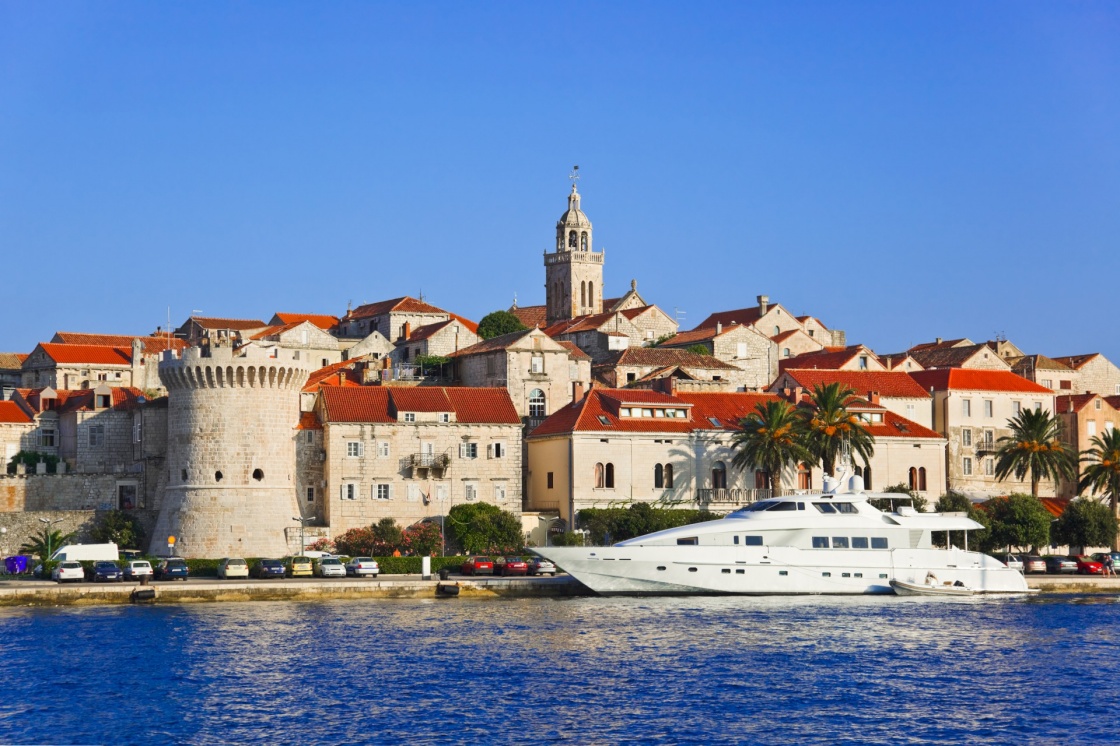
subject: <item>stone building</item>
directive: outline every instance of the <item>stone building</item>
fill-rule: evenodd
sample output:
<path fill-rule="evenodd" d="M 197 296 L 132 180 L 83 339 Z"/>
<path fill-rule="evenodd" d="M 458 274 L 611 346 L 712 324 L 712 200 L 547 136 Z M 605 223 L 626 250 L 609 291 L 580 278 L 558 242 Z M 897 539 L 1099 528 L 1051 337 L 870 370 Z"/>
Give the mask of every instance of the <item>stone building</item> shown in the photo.
<path fill-rule="evenodd" d="M 779 364 L 779 369 L 783 371 L 790 368 L 809 369 L 821 369 L 855 371 L 886 371 L 887 369 L 873 351 L 862 345 L 852 345 L 845 347 L 826 347 L 821 350 L 807 353 L 790 358 L 783 358 Z"/>
<path fill-rule="evenodd" d="M 266 351 L 266 354 L 275 354 L 276 349 L 290 350 L 293 354 L 293 359 L 305 359 L 312 368 L 327 366 L 342 361 L 342 354 L 338 339 L 309 320 L 302 320 L 280 325 L 273 325 L 253 334 L 249 335 L 247 343 L 252 343 Z"/>
<path fill-rule="evenodd" d="M 790 392 L 800 389 L 808 394 L 816 387 L 837 383 L 854 391 L 857 396 L 869 401 L 874 400 L 889 411 L 929 429 L 933 428 L 933 400 L 930 394 L 910 376 L 903 372 L 834 370 L 828 369 L 801 369 L 791 368 L 783 371 L 770 390 L 774 393 Z"/>
<path fill-rule="evenodd" d="M 152 539 L 152 551 L 161 550 L 168 535 L 178 536 L 176 551 L 187 557 L 258 556 L 281 556 L 290 550 L 290 530 L 301 509 L 296 492 L 296 429 L 300 421 L 300 392 L 309 374 L 308 360 L 294 358 L 294 351 L 280 349 L 274 357 L 252 346 L 236 351 L 223 343 L 186 349 L 180 356 L 170 351 L 159 364 L 159 372 L 168 390 L 167 463 L 169 476 Z"/>
<path fill-rule="evenodd" d="M 734 323 L 725 327 L 720 322 L 714 326 L 678 333 L 657 347 L 661 349 L 685 349 L 698 345 L 703 346 L 712 356 L 721 361 L 738 367 L 745 374 L 742 378 L 743 386 L 749 391 L 764 391 L 778 375 L 779 351 L 777 344 L 753 327 Z M 808 339 L 802 331 L 795 332 Z"/>
<path fill-rule="evenodd" d="M 1095 393 L 1105 396 L 1111 396 L 1120 395 L 1120 368 L 1098 352 L 1085 355 L 1079 355 L 1055 358 L 1056 361 L 1069 367 L 1078 372 L 1077 388 L 1069 393 Z"/>
<path fill-rule="evenodd" d="M 915 346 L 908 350 L 908 354 L 925 369 L 959 368 L 1004 371 L 1011 372 L 1011 366 L 1004 357 L 986 343 L 972 344 L 966 339 L 944 341 L 939 338 L 933 343 L 925 343 Z M 901 358 L 907 353 L 892 356 Z"/>
<path fill-rule="evenodd" d="M 413 329 L 406 323 L 405 334 L 397 341 L 393 361 L 400 363 L 408 363 L 422 356 L 434 356 L 447 357 L 480 341 L 477 332 L 477 324 L 457 316 Z"/>
<path fill-rule="evenodd" d="M 409 330 L 451 319 L 453 315 L 424 301 L 406 296 L 362 305 L 353 309 L 349 309 L 339 322 L 339 336 L 348 339 L 364 339 L 374 332 L 378 332 L 390 342 L 396 342 L 407 338 Z M 344 347 L 352 346 L 343 343 Z"/>
<path fill-rule="evenodd" d="M 797 330 L 803 331 L 812 339 L 820 342 L 823 346 L 842 347 L 846 346 L 846 336 L 844 331 L 827 329 L 819 320 L 809 316 L 795 317 L 779 303 L 770 303 L 769 296 L 759 295 L 757 299 L 758 305 L 754 307 L 718 312 L 709 315 L 696 329 L 710 328 L 719 325 L 726 327 L 735 324 L 754 327 L 765 336 L 772 339 L 790 331 Z"/>
<path fill-rule="evenodd" d="M 1012 367 L 1012 371 L 1018 375 L 1051 390 L 1056 393 L 1067 394 L 1079 389 L 1078 383 L 1080 378 L 1080 373 L 1063 363 L 1039 354 L 1004 358 Z"/>
<path fill-rule="evenodd" d="M 1062 422 L 1065 442 L 1074 452 L 1079 453 L 1093 448 L 1092 438 L 1103 436 L 1113 430 L 1120 427 L 1120 412 L 1114 404 L 1120 404 L 1115 397 L 1111 397 L 1112 401 L 1097 394 L 1058 395 L 1055 402 L 1056 413 Z M 1063 498 L 1072 498 L 1078 495 L 1077 482 L 1061 479 L 1057 496 Z"/>
<path fill-rule="evenodd" d="M 0 452 L 3 456 L 2 466 L 6 468 L 14 456 L 22 450 L 34 450 L 38 443 L 38 439 L 36 435 L 37 425 L 32 415 L 16 402 L 9 400 L 0 400 Z"/>
<path fill-rule="evenodd" d="M 369 387 L 329 387 L 321 389 L 315 412 L 321 425 L 322 453 L 323 514 L 333 536 L 355 527 L 368 526 L 388 516 L 403 525 L 447 514 L 454 505 L 472 502 L 487 502 L 519 515 L 521 511 L 521 421 L 505 389 L 373 386 Z M 313 480 L 315 475 L 300 475 L 300 484 Z"/>
<path fill-rule="evenodd" d="M 725 391 L 745 391 L 753 380 L 744 370 L 709 355 L 705 355 L 674 348 L 639 348 L 626 349 L 612 354 L 592 367 L 593 378 L 608 388 L 624 388 L 668 368 L 674 368 L 687 374 L 687 378 L 693 381 L 705 381 L 716 385 L 710 390 Z"/>
<path fill-rule="evenodd" d="M 15 388 L 19 388 L 22 384 L 22 365 L 28 355 L 17 353 L 0 353 L 0 401 L 10 399 L 12 393 Z"/>
<path fill-rule="evenodd" d="M 453 355 L 457 381 L 467 387 L 498 387 L 507 390 L 517 414 L 535 426 L 545 417 L 571 402 L 574 388 L 585 390 L 591 386 L 591 358 L 573 345 L 555 341 L 537 328 L 497 336 L 463 349 Z"/>
<path fill-rule="evenodd" d="M 544 254 L 546 302 L 546 320 L 548 324 L 583 316 L 603 313 L 603 274 L 604 252 L 594 252 L 592 238 L 592 224 L 580 207 L 580 196 L 576 185 L 573 181 L 567 209 L 556 224 L 555 252 Z"/>
<path fill-rule="evenodd" d="M 824 345 L 806 331 L 801 329 L 792 329 L 770 337 L 778 348 L 779 359 L 786 359 L 820 351 L 824 349 Z"/>
<path fill-rule="evenodd" d="M 1054 412 L 1054 394 L 1048 389 L 1005 370 L 942 368 L 909 373 L 924 390 L 933 392 L 933 428 L 948 440 L 946 456 L 947 487 L 972 497 L 985 498 L 1030 490 L 1029 480 L 1020 482 L 1012 477 L 1002 482 L 996 479 L 994 451 L 999 438 L 1011 434 L 1007 422 L 1025 408 Z M 1040 494 L 1054 495 L 1057 487 L 1053 482 L 1041 482 Z"/>
<path fill-rule="evenodd" d="M 286 326 L 305 322 L 309 322 L 318 328 L 329 333 L 337 331 L 340 319 L 336 316 L 325 314 L 309 314 L 278 312 L 268 321 L 269 326 Z"/>
<path fill-rule="evenodd" d="M 200 346 L 206 343 L 215 346 L 237 346 L 247 341 L 249 337 L 267 328 L 270 325 L 258 319 L 236 319 L 212 317 L 191 316 L 174 332 L 174 336 L 184 340 L 191 346 Z"/>

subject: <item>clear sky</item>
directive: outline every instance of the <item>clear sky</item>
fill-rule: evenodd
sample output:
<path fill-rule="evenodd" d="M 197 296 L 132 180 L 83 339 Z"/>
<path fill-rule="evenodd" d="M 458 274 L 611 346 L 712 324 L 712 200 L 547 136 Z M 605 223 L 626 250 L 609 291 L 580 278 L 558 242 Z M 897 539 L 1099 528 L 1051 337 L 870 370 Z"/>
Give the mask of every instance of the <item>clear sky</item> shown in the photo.
<path fill-rule="evenodd" d="M 58 330 L 141 334 L 191 314 L 267 319 L 276 311 L 343 314 L 348 306 L 409 294 L 476 320 L 493 309 L 544 302 L 542 253 L 552 246 L 573 163 L 581 165 L 583 206 L 594 224 L 596 248 L 606 248 L 605 293 L 621 294 L 636 277 L 642 295 L 693 327 L 711 312 L 755 305 L 760 293 L 886 354 L 937 336 L 986 340 L 1001 332 L 1029 353 L 1060 355 L 1099 351 L 1120 363 L 1120 4 L 1103 2 L 353 3 L 37 3 L 0 1 L 0 351 L 27 352 Z"/>

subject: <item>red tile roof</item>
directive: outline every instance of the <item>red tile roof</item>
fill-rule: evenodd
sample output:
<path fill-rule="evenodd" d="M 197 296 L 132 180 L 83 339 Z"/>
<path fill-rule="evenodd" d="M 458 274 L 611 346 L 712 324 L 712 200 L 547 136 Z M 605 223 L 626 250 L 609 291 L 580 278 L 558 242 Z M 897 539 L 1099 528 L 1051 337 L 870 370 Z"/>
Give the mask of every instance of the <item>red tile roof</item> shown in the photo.
<path fill-rule="evenodd" d="M 949 340 L 943 340 L 916 344 L 907 351 L 912 352 L 922 350 L 949 348 L 965 345 L 972 345 L 971 340 L 964 338 Z"/>
<path fill-rule="evenodd" d="M 1096 394 L 1089 393 L 1087 394 L 1063 395 L 1055 397 L 1055 413 L 1059 414 L 1071 412 L 1079 412 L 1095 399 L 1098 398 Z"/>
<path fill-rule="evenodd" d="M 726 327 L 733 324 L 751 325 L 758 321 L 762 314 L 759 313 L 759 307 L 756 307 L 713 313 L 697 326 L 696 329 L 715 327 L 718 323 Z"/>
<path fill-rule="evenodd" d="M 5 401 L 0 401 L 0 423 L 13 424 L 29 424 L 33 422 L 33 418 L 21 407 L 14 401 L 7 400 Z"/>
<path fill-rule="evenodd" d="M 734 366 L 710 355 L 704 355 L 677 348 L 663 348 L 629 347 L 610 355 L 600 367 L 634 366 L 639 367 L 658 367 L 677 366 L 695 368 L 726 370 L 739 370 Z"/>
<path fill-rule="evenodd" d="M 687 346 L 709 341 L 715 338 L 717 335 L 715 327 L 698 329 L 678 333 L 659 345 L 662 348 Z M 730 328 L 725 328 L 719 333 L 724 333 L 730 330 Z"/>
<path fill-rule="evenodd" d="M 321 389 L 319 397 L 323 408 L 325 422 L 384 423 L 395 422 L 396 418 L 389 411 L 389 388 L 377 386 L 366 387 L 328 387 Z"/>
<path fill-rule="evenodd" d="M 806 333 L 799 329 L 792 329 L 773 336 L 771 338 L 775 343 L 780 343 L 799 333 L 804 334 Z"/>
<path fill-rule="evenodd" d="M 131 366 L 131 348 L 94 345 L 87 345 L 52 343 L 40 343 L 39 347 L 57 364 L 78 364 L 124 366 Z"/>
<path fill-rule="evenodd" d="M 948 342 L 941 345 L 922 349 L 914 349 L 910 351 L 912 357 L 925 368 L 946 368 L 962 366 L 978 354 L 985 353 L 996 359 L 1001 359 L 985 344 L 979 344 L 960 347 L 948 346 Z"/>
<path fill-rule="evenodd" d="M 585 331 L 602 331 L 601 327 L 616 317 L 616 312 L 607 312 L 598 314 L 579 316 L 572 319 L 559 321 L 544 329 L 545 333 L 551 337 Z M 621 312 L 624 316 L 627 312 Z"/>
<path fill-rule="evenodd" d="M 359 374 L 354 369 L 356 363 L 365 359 L 365 355 L 357 358 L 329 365 L 312 372 L 301 391 L 306 392 L 313 392 L 324 386 L 355 385 L 361 385 Z M 340 372 L 343 377 L 343 383 L 340 384 L 339 377 Z"/>
<path fill-rule="evenodd" d="M 1104 400 L 1116 410 L 1120 410 L 1120 395 L 1115 395 L 1111 396 L 1104 397 Z"/>
<path fill-rule="evenodd" d="M 78 411 L 91 411 L 95 409 L 94 388 L 70 392 L 64 401 L 60 399 L 57 409 L 60 413 Z M 141 399 L 146 400 L 144 393 L 139 389 L 128 387 L 115 387 L 110 389 L 110 407 L 114 409 L 122 409 L 129 410 L 133 409 L 141 403 Z"/>
<path fill-rule="evenodd" d="M 477 335 L 478 329 L 478 323 L 457 314 L 451 313 L 451 317 L 459 322 L 473 333 Z"/>
<path fill-rule="evenodd" d="M 450 357 L 459 357 L 505 350 L 531 333 L 532 329 L 525 329 L 490 338 L 461 349 L 451 354 Z"/>
<path fill-rule="evenodd" d="M 22 364 L 28 356 L 21 353 L 0 353 L 0 370 L 17 370 L 21 368 Z"/>
<path fill-rule="evenodd" d="M 354 422 L 373 423 L 396 422 L 396 412 L 455 412 L 457 422 L 477 424 L 505 424 L 518 425 L 521 421 L 505 388 L 426 387 L 404 388 L 373 386 L 352 388 L 324 388 L 320 395 L 328 422 Z"/>
<path fill-rule="evenodd" d="M 825 385 L 837 382 L 850 388 L 858 394 L 866 395 L 870 392 L 876 392 L 885 397 L 930 399 L 929 393 L 908 374 L 904 372 L 854 371 L 789 368 L 783 371 L 799 385 L 808 390 L 818 385 Z"/>
<path fill-rule="evenodd" d="M 451 402 L 458 422 L 485 424 L 520 424 L 521 420 L 506 389 L 502 388 L 480 388 L 455 387 L 445 389 Z"/>
<path fill-rule="evenodd" d="M 343 320 L 353 320 L 378 316 L 393 312 L 404 313 L 448 314 L 448 312 L 420 300 L 405 296 L 403 297 L 363 305 L 348 312 Z"/>
<path fill-rule="evenodd" d="M 544 327 L 547 322 L 547 310 L 545 305 L 536 305 L 534 306 L 514 307 L 509 309 L 520 321 L 523 325 L 529 328 L 540 327 Z"/>
<path fill-rule="evenodd" d="M 184 340 L 173 336 L 115 335 L 63 332 L 59 331 L 54 336 L 54 342 L 60 344 L 105 346 L 126 348 L 130 350 L 133 340 L 139 339 L 143 346 L 143 354 L 148 355 L 156 354 L 168 349 L 181 350 L 186 348 L 190 345 Z"/>
<path fill-rule="evenodd" d="M 221 329 L 238 330 L 242 331 L 262 328 L 269 325 L 259 319 L 237 319 L 214 317 L 201 317 L 193 316 L 189 319 L 202 328 L 211 329 Z"/>
<path fill-rule="evenodd" d="M 591 357 L 572 342 L 560 340 L 556 343 L 568 350 L 570 357 L 575 360 L 585 360 L 590 361 Z"/>
<path fill-rule="evenodd" d="M 944 439 L 941 434 L 918 423 L 909 420 L 888 410 L 883 410 L 883 422 L 867 422 L 863 423 L 866 430 L 875 438 L 897 437 Z"/>
<path fill-rule="evenodd" d="M 1040 354 L 1027 355 L 1017 358 L 1005 359 L 1012 367 L 1015 372 L 1021 374 L 1021 371 L 1044 370 L 1050 370 L 1068 373 L 1072 372 L 1072 368 L 1064 363 Z"/>
<path fill-rule="evenodd" d="M 316 413 L 314 412 L 302 412 L 296 428 L 298 430 L 321 430 L 322 426 Z"/>
<path fill-rule="evenodd" d="M 779 361 L 779 371 L 784 372 L 788 369 L 794 368 L 805 369 L 827 369 L 836 370 L 861 355 L 866 355 L 878 361 L 878 357 L 861 345 L 853 345 L 846 347 L 826 347 L 821 350 L 808 352 L 789 358 L 784 358 Z"/>
<path fill-rule="evenodd" d="M 1053 359 L 1073 369 L 1079 369 L 1086 364 L 1090 362 L 1095 358 L 1100 357 L 1100 353 L 1091 353 L 1084 355 L 1080 355 L 1056 357 Z"/>
<path fill-rule="evenodd" d="M 397 412 L 450 412 L 453 408 L 445 389 L 441 387 L 417 387 L 415 388 L 394 388 L 391 393 L 392 402 Z"/>
<path fill-rule="evenodd" d="M 1048 394 L 1052 395 L 1052 391 L 1017 375 L 1009 371 L 953 368 L 944 368 L 906 373 L 927 391 L 932 387 L 935 391 L 952 390 L 977 391 L 994 391 Z"/>
<path fill-rule="evenodd" d="M 339 321 L 338 317 L 333 315 L 313 314 L 279 313 L 279 312 L 274 315 L 282 324 L 297 324 L 306 321 L 323 330 L 328 331 L 338 325 Z"/>

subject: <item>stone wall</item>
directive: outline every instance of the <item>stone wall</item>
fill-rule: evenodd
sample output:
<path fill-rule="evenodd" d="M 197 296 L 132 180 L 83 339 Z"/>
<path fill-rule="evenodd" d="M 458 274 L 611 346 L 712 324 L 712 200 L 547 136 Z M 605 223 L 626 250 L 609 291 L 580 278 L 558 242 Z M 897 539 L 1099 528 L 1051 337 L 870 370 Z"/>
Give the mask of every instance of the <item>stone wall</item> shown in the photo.
<path fill-rule="evenodd" d="M 0 476 L 0 513 L 53 510 L 71 511 L 76 510 L 114 509 L 119 507 L 119 497 L 122 486 L 135 488 L 138 504 L 145 505 L 147 483 L 142 474 L 117 474 L 41 474 Z"/>
<path fill-rule="evenodd" d="M 90 533 L 97 522 L 100 512 L 91 510 L 64 510 L 62 511 L 34 511 L 14 513 L 0 512 L 0 527 L 7 528 L 7 533 L 0 533 L 0 554 L 5 557 L 18 553 L 19 547 L 40 533 L 45 526 L 40 519 L 51 521 L 50 529 L 60 531 L 64 534 L 73 532 L 77 534 L 75 543 L 93 543 Z M 136 511 L 131 514 L 138 519 L 149 537 L 154 526 L 156 516 L 154 511 Z"/>

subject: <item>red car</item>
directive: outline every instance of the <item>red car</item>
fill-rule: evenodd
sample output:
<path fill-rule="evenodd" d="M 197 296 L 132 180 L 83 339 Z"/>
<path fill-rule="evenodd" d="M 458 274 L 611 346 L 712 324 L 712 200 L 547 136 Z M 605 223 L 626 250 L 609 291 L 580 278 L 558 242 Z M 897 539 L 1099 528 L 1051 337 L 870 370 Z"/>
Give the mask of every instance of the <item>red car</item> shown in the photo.
<path fill-rule="evenodd" d="M 527 575 L 528 569 L 528 564 L 523 558 L 517 557 L 506 557 L 494 572 L 503 576 Z"/>
<path fill-rule="evenodd" d="M 1103 565 L 1099 562 L 1083 555 L 1073 557 L 1077 564 L 1077 573 L 1089 575 L 1091 574 L 1098 575 L 1103 574 Z"/>
<path fill-rule="evenodd" d="M 461 565 L 461 573 L 467 575 L 494 574 L 494 565 L 492 561 L 489 557 L 479 556 L 471 556 Z"/>

